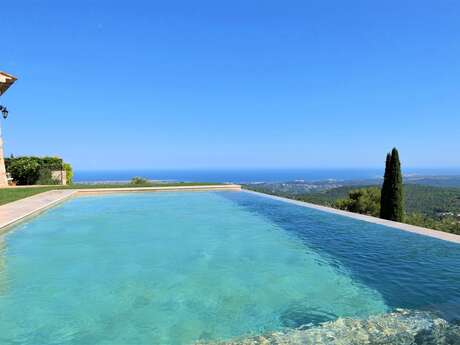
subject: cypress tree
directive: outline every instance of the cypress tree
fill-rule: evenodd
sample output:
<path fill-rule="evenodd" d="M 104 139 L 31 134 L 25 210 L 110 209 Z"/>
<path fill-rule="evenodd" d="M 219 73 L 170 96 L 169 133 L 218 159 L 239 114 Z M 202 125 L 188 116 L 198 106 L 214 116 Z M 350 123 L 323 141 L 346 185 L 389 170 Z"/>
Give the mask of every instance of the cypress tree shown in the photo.
<path fill-rule="evenodd" d="M 404 217 L 403 194 L 403 180 L 398 150 L 394 148 L 391 154 L 391 169 L 390 190 L 389 194 L 390 194 L 390 219 L 395 221 L 402 222 Z"/>
<path fill-rule="evenodd" d="M 394 148 L 391 153 L 387 154 L 385 173 L 381 193 L 381 205 L 380 216 L 381 218 L 395 221 L 402 222 L 404 217 L 403 198 L 403 181 L 400 162 L 399 158 L 399 154 L 396 148 Z"/>
<path fill-rule="evenodd" d="M 384 178 L 381 190 L 380 211 L 380 218 L 387 219 L 388 219 L 389 215 L 389 206 L 388 208 L 389 200 L 389 189 L 391 170 L 391 155 L 389 152 L 386 157 L 386 161 L 385 168 Z"/>

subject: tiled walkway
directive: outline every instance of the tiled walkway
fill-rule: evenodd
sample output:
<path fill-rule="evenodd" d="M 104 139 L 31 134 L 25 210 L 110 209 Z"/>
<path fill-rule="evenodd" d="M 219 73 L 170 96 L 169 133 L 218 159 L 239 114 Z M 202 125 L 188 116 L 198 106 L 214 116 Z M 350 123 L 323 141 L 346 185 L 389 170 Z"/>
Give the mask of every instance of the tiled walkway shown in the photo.
<path fill-rule="evenodd" d="M 0 233 L 8 226 L 19 220 L 43 210 L 77 193 L 77 190 L 55 190 L 42 193 L 23 199 L 0 206 Z"/>

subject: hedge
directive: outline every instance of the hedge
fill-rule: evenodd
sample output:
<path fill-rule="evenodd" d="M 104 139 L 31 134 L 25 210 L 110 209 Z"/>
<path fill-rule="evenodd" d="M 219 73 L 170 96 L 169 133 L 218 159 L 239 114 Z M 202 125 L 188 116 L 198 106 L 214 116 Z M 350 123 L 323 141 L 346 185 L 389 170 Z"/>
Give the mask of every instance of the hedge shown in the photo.
<path fill-rule="evenodd" d="M 71 183 L 73 174 L 70 164 L 66 163 L 59 157 L 46 157 L 24 156 L 22 157 L 17 157 L 5 158 L 5 166 L 7 171 L 18 185 L 49 184 L 55 184 L 58 182 L 51 178 L 52 171 L 58 171 L 65 170 L 67 173 L 67 183 Z"/>

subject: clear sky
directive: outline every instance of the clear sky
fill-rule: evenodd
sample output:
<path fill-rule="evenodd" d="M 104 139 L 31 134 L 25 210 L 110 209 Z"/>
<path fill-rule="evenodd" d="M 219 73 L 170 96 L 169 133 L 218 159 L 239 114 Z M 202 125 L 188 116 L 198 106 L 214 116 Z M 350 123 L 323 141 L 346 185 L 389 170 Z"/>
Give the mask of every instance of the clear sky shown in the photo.
<path fill-rule="evenodd" d="M 3 123 L 6 154 L 59 155 L 79 169 L 276 167 L 353 168 L 383 166 L 386 152 L 397 145 L 405 167 L 460 167 L 460 2 L 439 0 L 333 1 L 329 0 L 273 1 L 263 0 L 199 1 L 108 1 L 2 0 L 0 10 L 2 19 L 0 69 L 18 76 L 19 80 L 0 100 L 10 111 L 10 118 Z"/>

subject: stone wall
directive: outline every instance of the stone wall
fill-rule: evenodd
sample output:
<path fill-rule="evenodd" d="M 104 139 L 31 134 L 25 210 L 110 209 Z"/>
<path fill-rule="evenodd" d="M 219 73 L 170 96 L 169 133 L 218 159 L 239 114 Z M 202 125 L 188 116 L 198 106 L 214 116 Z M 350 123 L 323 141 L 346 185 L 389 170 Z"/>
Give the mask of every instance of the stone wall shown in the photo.
<path fill-rule="evenodd" d="M 66 171 L 62 170 L 63 171 L 52 171 L 51 173 L 51 177 L 54 181 L 58 182 L 58 184 L 62 185 L 66 185 L 67 183 L 66 175 Z"/>

